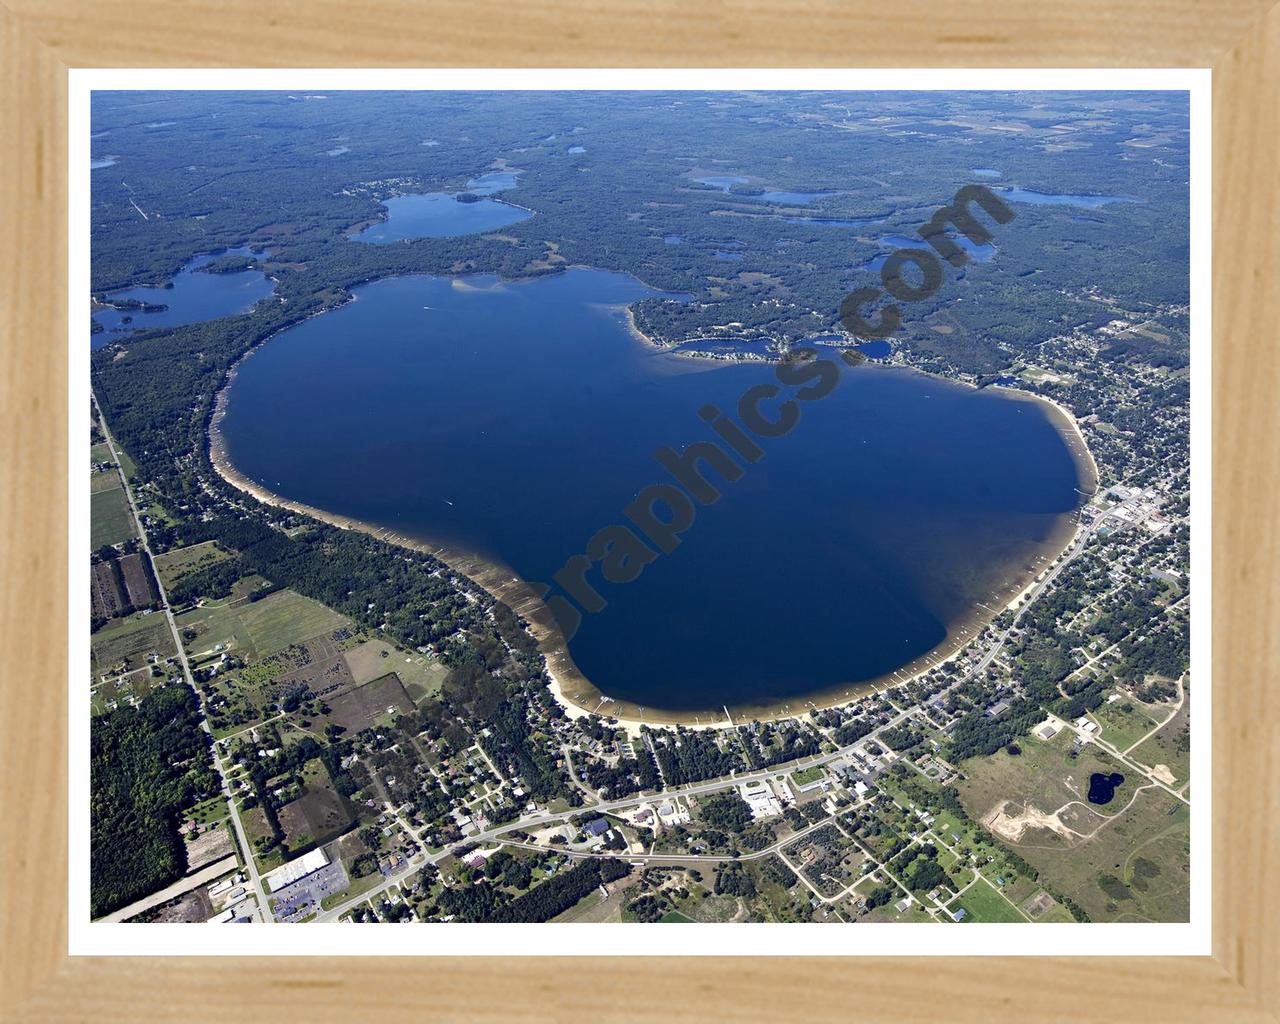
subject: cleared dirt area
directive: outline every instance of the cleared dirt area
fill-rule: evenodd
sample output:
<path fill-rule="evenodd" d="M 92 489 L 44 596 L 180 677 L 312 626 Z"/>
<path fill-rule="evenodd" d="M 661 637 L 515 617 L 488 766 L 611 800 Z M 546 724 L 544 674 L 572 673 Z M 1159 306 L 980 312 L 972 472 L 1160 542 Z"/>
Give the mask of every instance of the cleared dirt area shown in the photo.
<path fill-rule="evenodd" d="M 391 673 L 367 684 L 353 688 L 327 701 L 330 711 L 323 719 L 327 722 L 333 722 L 353 734 L 383 721 L 393 720 L 397 715 L 412 712 L 414 705 L 397 676 Z"/>

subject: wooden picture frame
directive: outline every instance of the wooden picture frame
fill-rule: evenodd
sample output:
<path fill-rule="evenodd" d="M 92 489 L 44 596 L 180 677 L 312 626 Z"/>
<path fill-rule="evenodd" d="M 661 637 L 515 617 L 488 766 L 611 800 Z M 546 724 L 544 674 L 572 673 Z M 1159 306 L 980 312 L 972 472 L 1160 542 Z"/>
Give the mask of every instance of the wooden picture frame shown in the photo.
<path fill-rule="evenodd" d="M 565 0 L 553 6 L 428 2 L 278 6 L 233 1 L 200 7 L 164 0 L 119 5 L 67 0 L 7 0 L 0 10 L 4 163 L 2 198 L 5 255 L 0 296 L 0 679 L 1 1003 L 5 1021 L 370 1017 L 479 1021 L 774 1019 L 1263 1021 L 1280 1019 L 1280 899 L 1274 883 L 1280 816 L 1280 698 L 1270 689 L 1280 669 L 1275 627 L 1280 600 L 1275 500 L 1280 469 L 1280 358 L 1273 344 L 1280 302 L 1268 270 L 1280 260 L 1280 8 L 1270 0 L 1168 1 L 1113 5 L 1081 0 L 1045 7 L 929 3 L 702 6 L 658 2 L 630 9 Z M 67 952 L 67 329 L 67 84 L 70 67 L 274 66 L 408 66 L 1213 67 L 1214 224 L 1213 849 L 1213 956 L 1132 958 L 876 959 L 589 958 L 265 959 L 70 957 Z"/>

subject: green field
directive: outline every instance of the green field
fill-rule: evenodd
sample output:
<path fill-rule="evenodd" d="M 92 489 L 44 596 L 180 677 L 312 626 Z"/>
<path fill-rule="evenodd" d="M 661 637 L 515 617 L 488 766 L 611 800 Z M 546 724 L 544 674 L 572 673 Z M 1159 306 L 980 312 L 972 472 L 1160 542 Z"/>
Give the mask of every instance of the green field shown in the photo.
<path fill-rule="evenodd" d="M 119 474 L 114 469 L 100 472 L 91 473 L 91 494 L 95 494 L 121 487 Z"/>
<path fill-rule="evenodd" d="M 90 547 L 95 550 L 104 546 L 117 544 L 135 536 L 127 500 L 123 488 L 117 487 L 91 494 L 91 514 Z"/>
<path fill-rule="evenodd" d="M 792 773 L 792 778 L 797 786 L 802 786 L 822 779 L 825 775 L 825 769 L 820 765 L 814 765 Z"/>
<path fill-rule="evenodd" d="M 410 697 L 416 704 L 428 697 L 438 694 L 449 672 L 447 667 L 435 659 L 413 652 L 399 650 L 382 640 L 368 640 L 346 651 L 345 659 L 358 686 L 394 671 L 400 679 Z"/>
<path fill-rule="evenodd" d="M 950 905 L 948 909 L 964 908 L 967 915 L 964 923 L 1017 923 L 1024 922 L 1028 919 L 1006 900 L 992 885 L 981 879 Z"/>
<path fill-rule="evenodd" d="M 1178 714 L 1157 732 L 1134 749 L 1129 755 L 1141 763 L 1150 766 L 1165 765 L 1174 777 L 1176 787 L 1180 787 L 1188 781 L 1190 768 L 1189 720 L 1191 697 L 1189 691 Z"/>
<path fill-rule="evenodd" d="M 966 778 L 957 785 L 963 802 L 974 820 L 981 820 L 1007 800 L 1006 813 L 1016 817 L 1029 808 L 1056 816 L 1065 828 L 1057 831 L 1042 825 L 1028 826 L 1016 840 L 1005 835 L 1003 842 L 1039 871 L 1039 882 L 1055 892 L 1067 894 L 1095 921 L 1186 921 L 1189 908 L 1189 809 L 1182 801 L 1149 783 L 1142 775 L 1125 769 L 1090 745 L 1073 760 L 1067 755 L 1071 737 L 1062 734 L 1046 744 L 1029 738 L 1020 741 L 1023 753 L 1015 758 L 1002 751 L 988 758 L 974 758 L 964 763 Z M 1088 805 L 1084 795 L 1092 771 L 1119 771 L 1127 777 L 1109 805 Z"/>
<path fill-rule="evenodd" d="M 255 656 L 260 660 L 280 651 L 292 644 L 331 632 L 349 623 L 348 619 L 325 606 L 290 590 L 283 590 L 268 595 L 260 600 L 233 607 L 231 602 L 202 606 L 178 616 L 179 629 L 193 628 L 198 635 L 186 645 L 196 654 L 211 651 L 220 644 L 244 654 Z"/>
<path fill-rule="evenodd" d="M 1101 738 L 1122 752 L 1128 749 L 1158 724 L 1158 720 L 1145 712 L 1141 704 L 1121 696 L 1118 700 L 1102 704 L 1091 714 L 1101 726 Z"/>
<path fill-rule="evenodd" d="M 162 614 L 154 613 L 149 615 L 136 614 L 126 619 L 116 621 L 91 635 L 91 663 L 95 679 L 122 661 L 127 661 L 127 670 L 147 665 L 147 654 L 156 653 L 162 660 L 176 655 L 166 618 Z"/>
<path fill-rule="evenodd" d="M 215 541 L 207 541 L 202 543 L 172 550 L 159 555 L 154 560 L 156 570 L 163 584 L 167 588 L 186 576 L 205 569 L 231 557 L 230 553 L 221 548 Z"/>

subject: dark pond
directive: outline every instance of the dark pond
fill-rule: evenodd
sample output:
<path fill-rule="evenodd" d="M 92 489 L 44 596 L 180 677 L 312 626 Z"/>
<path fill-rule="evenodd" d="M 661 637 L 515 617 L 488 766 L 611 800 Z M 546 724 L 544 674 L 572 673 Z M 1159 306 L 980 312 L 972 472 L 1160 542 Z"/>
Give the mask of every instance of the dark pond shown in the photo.
<path fill-rule="evenodd" d="M 1017 584 L 1077 506 L 1078 467 L 1043 406 L 999 391 L 964 388 L 904 369 L 868 366 L 842 372 L 830 396 L 798 404 L 802 420 L 787 436 L 761 442 L 768 454 L 731 485 L 708 473 L 724 498 L 701 508 L 673 554 L 656 558 L 633 583 L 611 584 L 591 573 L 608 607 L 585 617 L 569 648 L 581 671 L 606 693 L 654 708 L 707 710 L 785 700 L 892 672 L 940 644 L 996 593 Z M 734 413 L 745 390 L 777 381 L 768 363 L 695 360 L 654 349 L 628 335 L 621 307 L 658 294 L 627 275 L 577 269 L 532 281 L 414 276 L 387 279 L 358 288 L 356 301 L 280 334 L 245 361 L 229 394 L 222 436 L 235 467 L 275 492 L 311 505 L 488 556 L 531 581 L 546 582 L 604 526 L 626 522 L 622 511 L 645 486 L 671 480 L 653 453 L 716 437 L 698 413 L 707 403 Z M 770 416 L 795 389 L 788 386 L 766 406 Z"/>
<path fill-rule="evenodd" d="M 274 285 L 261 271 L 254 269 L 225 273 L 200 270 L 220 255 L 250 256 L 254 253 L 248 246 L 213 254 L 201 254 L 186 263 L 167 287 L 139 287 L 108 293 L 107 302 L 134 302 L 166 309 L 111 308 L 95 311 L 92 318 L 105 329 L 91 336 L 91 348 L 98 348 L 130 331 L 182 325 L 247 312 L 259 301 L 272 295 Z"/>
<path fill-rule="evenodd" d="M 1114 796 L 1115 790 L 1124 783 L 1125 776 L 1120 773 L 1095 773 L 1091 774 L 1088 795 L 1088 801 L 1096 805 L 1104 805 L 1110 803 Z"/>

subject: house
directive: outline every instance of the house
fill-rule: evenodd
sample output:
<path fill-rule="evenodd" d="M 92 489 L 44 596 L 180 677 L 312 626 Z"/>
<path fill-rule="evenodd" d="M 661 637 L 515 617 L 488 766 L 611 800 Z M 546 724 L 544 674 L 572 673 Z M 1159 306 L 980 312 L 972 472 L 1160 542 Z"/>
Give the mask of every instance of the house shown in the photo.
<path fill-rule="evenodd" d="M 595 837 L 600 837 L 610 830 L 610 824 L 603 818 L 598 818 L 584 825 L 583 831 L 588 835 Z"/>

